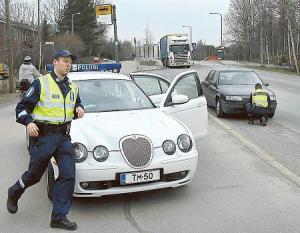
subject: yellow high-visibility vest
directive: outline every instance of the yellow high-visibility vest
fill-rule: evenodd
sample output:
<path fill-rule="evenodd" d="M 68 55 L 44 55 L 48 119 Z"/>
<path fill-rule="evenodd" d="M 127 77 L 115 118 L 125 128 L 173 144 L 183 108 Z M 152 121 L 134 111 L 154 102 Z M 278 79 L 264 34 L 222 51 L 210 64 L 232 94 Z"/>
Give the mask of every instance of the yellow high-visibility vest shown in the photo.
<path fill-rule="evenodd" d="M 35 121 L 47 123 L 52 124 L 58 124 L 68 122 L 72 120 L 74 116 L 74 110 L 76 101 L 78 94 L 78 88 L 76 84 L 71 81 L 70 86 L 71 90 L 70 90 L 67 95 L 65 99 L 59 87 L 55 81 L 50 74 L 46 75 L 38 78 L 40 82 L 40 97 L 38 102 L 31 115 Z"/>
<path fill-rule="evenodd" d="M 260 89 L 255 90 L 252 94 L 252 105 L 260 107 L 268 107 L 268 92 L 264 90 Z"/>

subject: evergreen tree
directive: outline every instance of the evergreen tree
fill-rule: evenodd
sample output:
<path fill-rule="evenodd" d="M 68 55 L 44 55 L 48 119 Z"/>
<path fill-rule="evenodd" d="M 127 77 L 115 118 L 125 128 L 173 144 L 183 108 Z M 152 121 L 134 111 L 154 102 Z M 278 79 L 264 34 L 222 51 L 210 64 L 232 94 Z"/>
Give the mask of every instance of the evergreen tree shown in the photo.
<path fill-rule="evenodd" d="M 69 0 L 65 6 L 63 10 L 61 19 L 59 23 L 61 33 L 66 32 L 71 32 L 71 28 L 72 14 L 81 13 L 78 15 L 74 15 L 73 20 L 74 29 L 74 33 L 80 36 L 85 45 L 86 51 L 85 55 L 90 56 L 99 54 L 100 41 L 102 41 L 105 36 L 105 28 L 101 25 L 97 23 L 96 19 L 95 10 L 93 4 L 91 0 Z"/>

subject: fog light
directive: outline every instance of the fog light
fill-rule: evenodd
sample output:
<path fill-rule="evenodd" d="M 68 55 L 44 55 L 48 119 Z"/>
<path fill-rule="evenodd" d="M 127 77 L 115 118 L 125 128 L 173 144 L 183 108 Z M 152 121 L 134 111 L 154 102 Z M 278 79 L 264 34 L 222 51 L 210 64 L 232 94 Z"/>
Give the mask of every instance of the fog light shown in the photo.
<path fill-rule="evenodd" d="M 89 185 L 89 183 L 87 182 L 81 182 L 81 187 L 83 188 L 87 188 Z"/>

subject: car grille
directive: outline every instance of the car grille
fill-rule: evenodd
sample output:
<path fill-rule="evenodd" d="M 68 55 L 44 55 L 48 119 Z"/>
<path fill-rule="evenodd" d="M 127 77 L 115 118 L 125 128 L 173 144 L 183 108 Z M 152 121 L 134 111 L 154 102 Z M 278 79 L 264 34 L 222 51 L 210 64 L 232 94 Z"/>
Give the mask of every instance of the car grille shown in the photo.
<path fill-rule="evenodd" d="M 120 144 L 121 153 L 128 164 L 132 167 L 136 168 L 140 168 L 148 166 L 152 159 L 153 153 L 153 148 L 150 139 L 144 136 L 140 135 L 130 135 L 121 139 Z"/>
<path fill-rule="evenodd" d="M 176 56 L 175 54 L 174 61 L 176 63 L 186 63 L 187 62 L 187 58 L 188 56 L 184 54 L 177 54 Z"/>

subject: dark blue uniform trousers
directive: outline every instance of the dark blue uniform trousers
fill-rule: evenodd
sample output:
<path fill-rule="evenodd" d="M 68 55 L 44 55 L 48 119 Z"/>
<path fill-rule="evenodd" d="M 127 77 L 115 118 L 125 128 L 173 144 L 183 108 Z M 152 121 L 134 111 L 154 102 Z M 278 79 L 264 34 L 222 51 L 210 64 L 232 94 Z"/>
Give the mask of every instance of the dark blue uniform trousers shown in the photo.
<path fill-rule="evenodd" d="M 257 118 L 264 117 L 262 116 L 267 117 L 267 108 L 261 107 L 253 107 L 251 103 L 247 103 L 246 105 L 247 113 L 249 117 Z"/>
<path fill-rule="evenodd" d="M 39 182 L 45 171 L 52 156 L 54 156 L 59 168 L 59 177 L 57 178 L 53 187 L 53 207 L 51 220 L 61 220 L 66 219 L 66 215 L 68 214 L 70 207 L 74 189 L 75 175 L 75 153 L 72 145 L 70 136 L 59 133 L 49 132 L 46 136 L 30 137 L 30 161 L 28 170 L 22 176 L 9 190 L 9 194 L 16 199 L 20 198 L 25 189 Z"/>

